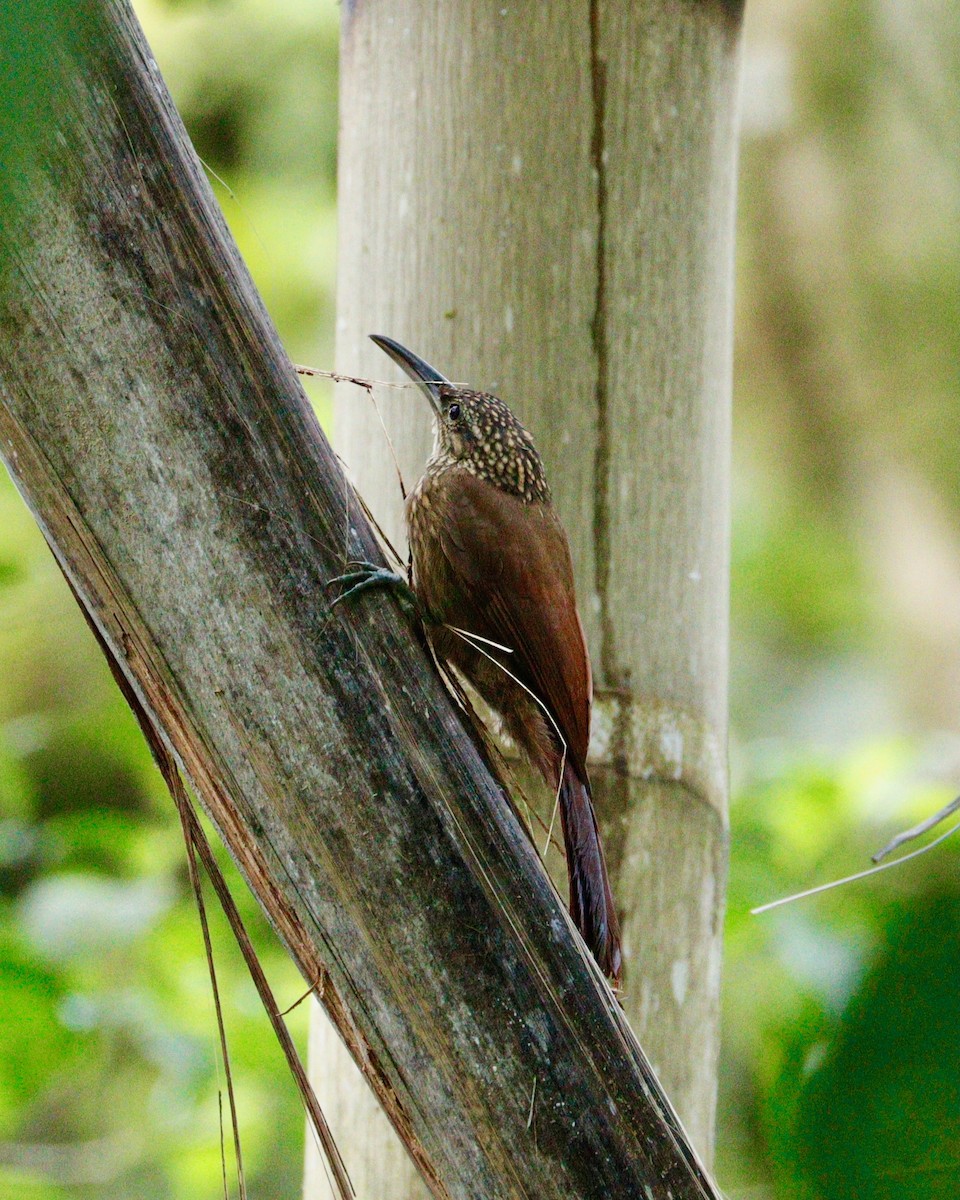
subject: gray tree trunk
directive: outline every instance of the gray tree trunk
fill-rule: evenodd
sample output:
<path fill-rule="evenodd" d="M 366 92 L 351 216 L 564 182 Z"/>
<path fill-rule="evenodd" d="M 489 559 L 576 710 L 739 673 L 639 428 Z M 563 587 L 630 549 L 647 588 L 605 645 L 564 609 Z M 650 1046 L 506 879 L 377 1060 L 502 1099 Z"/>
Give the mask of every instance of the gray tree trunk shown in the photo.
<path fill-rule="evenodd" d="M 727 851 L 726 726 L 729 442 L 739 6 L 719 2 L 665 3 L 654 0 L 531 5 L 383 2 L 344 7 L 341 62 L 340 229 L 337 355 L 339 368 L 379 378 L 400 378 L 365 336 L 378 331 L 400 339 L 454 379 L 499 392 L 533 431 L 570 537 L 595 674 L 592 774 L 618 902 L 624 915 L 626 1012 L 701 1153 L 712 1154 L 723 899 Z M 311 1054 L 314 1079 L 343 1138 L 361 1196 L 420 1196 L 423 1192 L 320 1013 L 314 1013 Z M 365 397 L 340 388 L 335 411 L 336 445 L 366 500 L 397 543 L 404 539 L 397 477 L 376 417 Z M 429 415 L 416 394 L 382 391 L 378 400 L 410 487 L 430 450 Z M 306 1195 L 312 1200 L 328 1195 L 309 1146 Z M 553 853 L 562 893 L 562 857 Z"/>
<path fill-rule="evenodd" d="M 118 0 L 24 0 L 7 14 L 10 44 L 29 49 L 0 78 L 0 450 L 110 656 L 182 767 L 436 1197 L 717 1197 L 608 988 L 583 950 L 512 809 L 395 600 L 382 593 L 331 611 L 326 584 L 351 558 L 378 556 L 377 544 L 321 433 L 232 243 L 129 8 Z"/>

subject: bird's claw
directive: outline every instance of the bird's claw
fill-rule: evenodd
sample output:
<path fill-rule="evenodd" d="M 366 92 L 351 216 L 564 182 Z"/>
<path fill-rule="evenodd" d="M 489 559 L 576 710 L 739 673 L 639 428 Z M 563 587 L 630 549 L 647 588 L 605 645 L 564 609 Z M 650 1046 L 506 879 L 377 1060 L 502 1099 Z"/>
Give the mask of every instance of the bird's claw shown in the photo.
<path fill-rule="evenodd" d="M 409 606 L 416 612 L 420 611 L 419 601 L 409 584 L 401 575 L 386 568 L 369 562 L 359 562 L 355 564 L 357 569 L 333 578 L 325 583 L 328 588 L 339 584 L 345 589 L 330 602 L 331 610 L 347 599 L 353 598 L 365 591 L 380 587 L 393 589 L 404 606 Z"/>

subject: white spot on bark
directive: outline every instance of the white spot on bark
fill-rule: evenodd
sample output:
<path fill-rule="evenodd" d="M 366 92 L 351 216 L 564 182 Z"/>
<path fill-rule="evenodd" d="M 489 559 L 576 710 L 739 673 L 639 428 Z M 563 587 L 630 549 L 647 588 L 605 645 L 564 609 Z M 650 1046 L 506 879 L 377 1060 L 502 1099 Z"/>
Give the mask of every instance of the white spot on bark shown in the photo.
<path fill-rule="evenodd" d="M 514 326 L 514 313 L 511 305 L 506 305 L 504 312 L 504 327 L 507 333 L 512 333 Z"/>
<path fill-rule="evenodd" d="M 400 220 L 405 219 L 408 214 L 409 208 L 409 202 L 407 192 L 401 192 L 398 199 L 398 216 Z"/>
<path fill-rule="evenodd" d="M 602 758 L 609 754 L 614 732 L 614 725 L 613 714 L 609 706 L 603 705 L 593 705 L 588 756 L 595 758 Z"/>
<path fill-rule="evenodd" d="M 673 779 L 680 780 L 682 773 L 684 744 L 683 735 L 679 727 L 671 721 L 664 719 L 661 723 L 659 732 L 660 747 L 666 769 L 670 772 Z"/>
<path fill-rule="evenodd" d="M 514 154 L 512 161 L 512 168 L 513 174 L 519 176 L 522 170 L 522 158 L 520 154 Z"/>
<path fill-rule="evenodd" d="M 674 998 L 678 1006 L 682 1006 L 686 996 L 689 979 L 689 961 L 685 959 L 679 959 L 674 961 L 671 967 L 671 987 Z"/>

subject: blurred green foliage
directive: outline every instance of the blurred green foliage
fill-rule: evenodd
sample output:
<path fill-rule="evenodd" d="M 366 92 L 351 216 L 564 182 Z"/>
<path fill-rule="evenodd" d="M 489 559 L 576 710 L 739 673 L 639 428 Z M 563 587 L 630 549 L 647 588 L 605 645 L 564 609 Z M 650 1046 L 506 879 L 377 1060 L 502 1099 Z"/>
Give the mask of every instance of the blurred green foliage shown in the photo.
<path fill-rule="evenodd" d="M 951 843 L 907 868 L 755 918 L 751 905 L 861 868 L 892 831 L 936 809 L 960 780 L 960 470 L 960 13 L 929 3 L 901 7 L 874 0 L 752 0 L 748 13 L 738 292 L 732 621 L 733 835 L 726 948 L 718 1171 L 731 1200 L 939 1199 L 960 1195 L 960 1060 L 950 1051 L 960 1003 L 960 873 Z M 142 742 L 29 516 L 5 479 L 0 504 L 0 1195 L 35 1200 L 190 1200 L 219 1193 L 221 1079 L 212 1002 L 177 820 Z M 294 360 L 332 363 L 337 7 L 331 0 L 138 0 L 137 10 L 243 251 Z M 252 1196 L 295 1196 L 299 1190 L 304 1123 L 295 1091 L 225 925 L 210 904 Z M 220 855 L 282 1006 L 303 987 L 224 855 Z M 303 1046 L 307 1005 L 289 1018 Z"/>

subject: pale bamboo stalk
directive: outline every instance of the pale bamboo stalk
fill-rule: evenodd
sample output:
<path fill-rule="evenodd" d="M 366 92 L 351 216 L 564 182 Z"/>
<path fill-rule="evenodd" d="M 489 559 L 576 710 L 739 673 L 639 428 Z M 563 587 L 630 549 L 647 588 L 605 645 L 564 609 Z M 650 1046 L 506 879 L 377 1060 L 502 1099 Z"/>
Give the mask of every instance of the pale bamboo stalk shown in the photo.
<path fill-rule="evenodd" d="M 597 687 L 592 774 L 618 898 L 624 912 L 626 1011 L 700 1151 L 712 1153 L 723 903 L 727 852 L 726 721 L 729 449 L 739 4 L 665 4 L 654 0 L 528 5 L 386 1 L 343 9 L 337 360 L 340 369 L 383 378 L 388 365 L 365 336 L 375 331 L 396 337 L 452 377 L 502 394 L 534 432 L 570 537 Z M 323 1093 L 350 1107 L 338 1116 L 367 1198 L 422 1196 L 418 1179 L 398 1166 L 389 1129 L 349 1080 L 355 1073 L 314 1016 L 313 1075 Z M 366 396 L 340 386 L 335 409 L 335 443 L 361 491 L 394 539 L 403 542 L 400 494 L 388 449 Z M 379 403 L 409 486 L 417 478 L 429 450 L 429 416 L 415 394 L 382 391 Z M 307 1198 L 326 1197 L 308 1152 Z"/>

